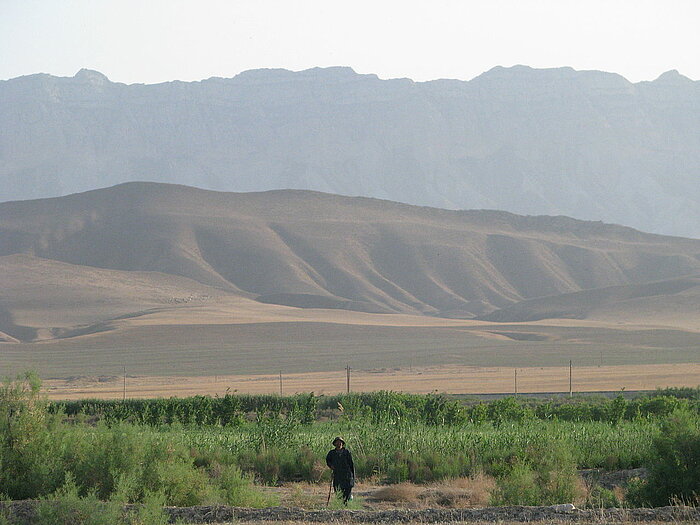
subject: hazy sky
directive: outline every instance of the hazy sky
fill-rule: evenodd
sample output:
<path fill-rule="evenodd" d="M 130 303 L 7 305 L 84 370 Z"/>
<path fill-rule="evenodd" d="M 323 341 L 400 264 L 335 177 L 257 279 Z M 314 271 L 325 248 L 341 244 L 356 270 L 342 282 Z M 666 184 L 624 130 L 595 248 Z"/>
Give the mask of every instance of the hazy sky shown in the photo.
<path fill-rule="evenodd" d="M 672 68 L 694 79 L 700 79 L 700 0 L 495 0 L 415 1 L 251 0 L 247 1 L 123 0 L 0 0 L 0 80 L 40 72 L 70 77 L 83 67 L 99 70 L 115 81 L 152 83 L 176 79 L 197 80 L 213 76 L 230 77 L 249 68 L 276 67 L 298 70 L 316 66 L 347 65 L 362 73 L 377 73 L 381 78 L 408 77 L 418 80 L 441 78 L 469 79 L 497 65 L 525 64 L 535 67 L 571 66 L 577 69 L 597 69 L 619 73 L 633 81 L 650 80 Z"/>

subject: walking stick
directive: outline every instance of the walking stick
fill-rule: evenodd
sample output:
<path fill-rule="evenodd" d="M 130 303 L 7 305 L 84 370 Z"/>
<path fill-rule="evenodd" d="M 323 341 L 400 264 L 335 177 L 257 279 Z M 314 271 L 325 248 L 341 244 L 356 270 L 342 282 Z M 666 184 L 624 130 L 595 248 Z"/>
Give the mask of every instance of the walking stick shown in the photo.
<path fill-rule="evenodd" d="M 330 501 L 332 489 L 333 489 L 334 473 L 332 473 L 329 489 L 328 497 L 327 500 L 326 507 L 328 507 Z"/>

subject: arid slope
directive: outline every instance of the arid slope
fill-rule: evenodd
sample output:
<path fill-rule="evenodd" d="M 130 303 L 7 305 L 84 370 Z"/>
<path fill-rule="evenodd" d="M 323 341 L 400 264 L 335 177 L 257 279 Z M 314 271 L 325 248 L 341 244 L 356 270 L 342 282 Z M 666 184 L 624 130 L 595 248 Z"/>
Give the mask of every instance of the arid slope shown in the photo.
<path fill-rule="evenodd" d="M 482 320 L 501 322 L 529 322 L 544 319 L 560 318 L 626 321 L 645 323 L 688 326 L 688 319 L 696 319 L 695 328 L 700 330 L 700 275 L 640 284 L 634 284 L 615 286 L 526 300 L 483 316 Z"/>
<path fill-rule="evenodd" d="M 634 286 L 700 274 L 700 241 L 647 234 L 628 228 L 561 217 L 524 217 L 496 211 L 448 211 L 364 198 L 351 198 L 304 191 L 277 191 L 244 194 L 211 192 L 182 186 L 148 183 L 132 183 L 60 198 L 0 204 L 0 263 L 1 267 L 0 332 L 21 340 L 70 335 L 70 330 L 152 309 L 185 308 L 207 301 L 236 299 L 299 307 L 468 318 L 487 315 L 523 301 L 588 291 L 562 300 L 576 302 L 577 318 L 596 307 L 611 308 L 605 292 L 589 292 L 594 289 Z M 544 308 L 547 317 L 570 317 L 554 308 Z M 534 302 L 532 312 L 542 312 L 541 302 Z"/>

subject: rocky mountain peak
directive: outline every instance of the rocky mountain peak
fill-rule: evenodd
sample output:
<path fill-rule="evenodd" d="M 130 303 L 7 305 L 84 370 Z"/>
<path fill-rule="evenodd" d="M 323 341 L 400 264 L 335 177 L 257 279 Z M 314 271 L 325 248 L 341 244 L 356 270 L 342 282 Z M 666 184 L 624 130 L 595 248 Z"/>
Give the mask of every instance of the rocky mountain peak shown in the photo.
<path fill-rule="evenodd" d="M 88 83 L 95 86 L 103 86 L 107 84 L 111 83 L 107 76 L 100 72 L 86 68 L 82 68 L 73 76 L 74 80 L 84 83 Z"/>
<path fill-rule="evenodd" d="M 693 80 L 679 73 L 679 71 L 675 69 L 663 73 L 653 82 L 658 83 L 680 85 L 684 84 L 693 83 Z"/>

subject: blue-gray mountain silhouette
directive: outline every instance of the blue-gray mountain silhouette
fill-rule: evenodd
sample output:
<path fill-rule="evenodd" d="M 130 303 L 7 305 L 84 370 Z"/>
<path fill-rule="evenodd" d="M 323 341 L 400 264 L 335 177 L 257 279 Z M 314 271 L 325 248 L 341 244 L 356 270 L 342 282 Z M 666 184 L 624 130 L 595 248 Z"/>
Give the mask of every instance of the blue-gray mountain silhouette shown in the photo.
<path fill-rule="evenodd" d="M 361 75 L 348 68 L 311 69 L 306 71 L 250 70 L 231 79 L 213 78 L 199 82 L 172 82 L 154 85 L 127 85 L 110 82 L 103 74 L 83 69 L 71 79 L 38 74 L 0 82 L 0 201 L 55 196 L 137 180 L 168 182 L 225 191 L 250 191 L 292 188 L 381 198 L 408 203 L 457 209 L 490 208 L 525 214 L 561 215 L 618 223 L 653 232 L 700 237 L 700 84 L 671 70 L 652 82 L 631 83 L 617 74 L 567 68 L 539 70 L 520 66 L 495 68 L 470 81 L 442 80 L 418 83 L 407 79 L 382 80 L 373 75 Z"/>

